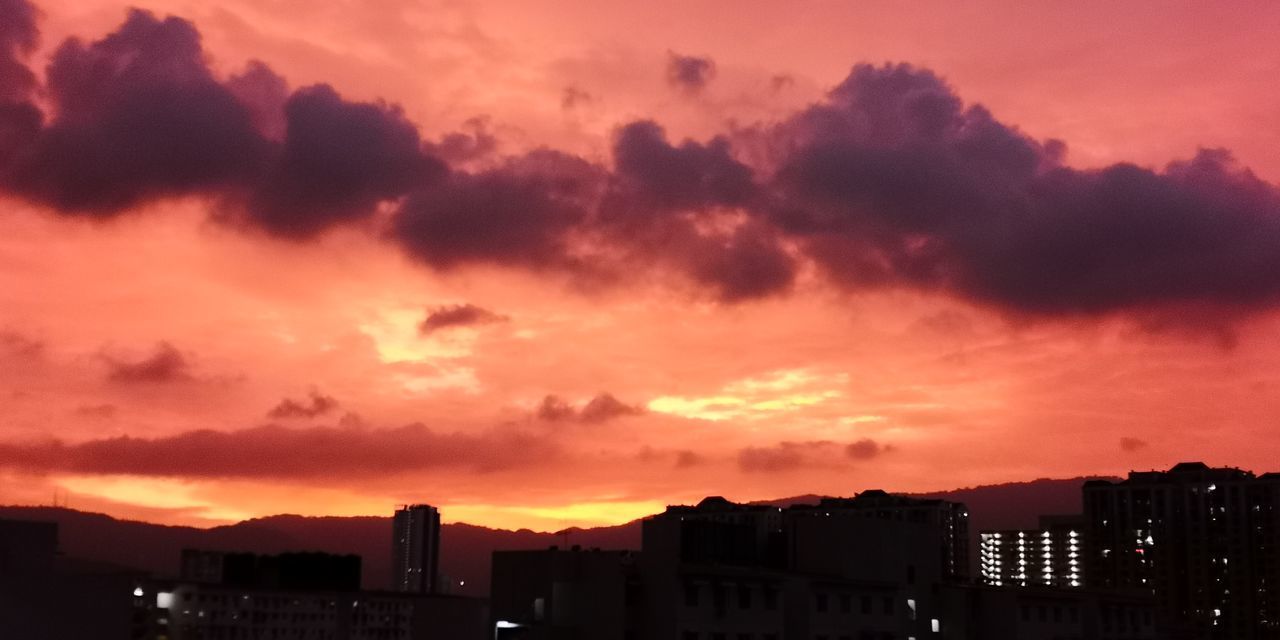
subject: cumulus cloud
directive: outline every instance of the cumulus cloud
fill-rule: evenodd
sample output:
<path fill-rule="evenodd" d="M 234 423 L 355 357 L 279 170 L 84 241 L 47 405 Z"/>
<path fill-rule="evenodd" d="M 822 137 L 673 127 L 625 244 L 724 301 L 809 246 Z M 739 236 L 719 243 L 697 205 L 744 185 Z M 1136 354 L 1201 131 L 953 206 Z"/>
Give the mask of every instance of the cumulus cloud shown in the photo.
<path fill-rule="evenodd" d="M 600 393 L 578 409 L 561 397 L 554 395 L 546 395 L 536 408 L 535 415 L 538 419 L 551 422 L 566 421 L 574 421 L 591 424 L 604 423 L 621 417 L 641 415 L 646 411 L 641 407 L 626 404 L 609 393 Z"/>
<path fill-rule="evenodd" d="M 155 438 L 118 437 L 70 443 L 59 440 L 0 444 L 0 466 L 28 471 L 182 477 L 307 479 L 337 474 L 349 477 L 375 477 L 380 475 L 447 468 L 489 472 L 511 469 L 556 456 L 559 449 L 546 439 L 512 431 L 494 431 L 477 434 L 436 432 L 420 424 L 384 429 L 325 427 L 294 429 L 277 426 L 264 426 L 235 431 L 202 430 Z"/>
<path fill-rule="evenodd" d="M 861 439 L 845 446 L 845 453 L 847 457 L 857 460 L 869 460 L 877 457 L 891 450 L 891 447 L 882 445 L 871 439 Z"/>
<path fill-rule="evenodd" d="M 275 419 L 306 418 L 312 418 L 329 413 L 339 407 L 339 402 L 334 398 L 312 390 L 307 400 L 301 401 L 290 398 L 285 398 L 267 413 L 267 417 Z"/>
<path fill-rule="evenodd" d="M 668 52 L 668 58 L 666 70 L 667 81 L 672 86 L 685 92 L 694 93 L 699 92 L 707 86 L 716 75 L 716 67 L 714 61 L 709 58 Z"/>
<path fill-rule="evenodd" d="M 190 370 L 190 364 L 186 356 L 174 346 L 166 341 L 156 345 L 153 355 L 137 359 L 129 359 L 106 355 L 102 356 L 108 367 L 108 379 L 114 382 L 125 384 L 150 383 L 164 383 L 186 381 L 193 379 Z"/>
<path fill-rule="evenodd" d="M 0 331 L 0 356 L 8 356 L 26 359 L 38 358 L 44 353 L 45 347 L 44 343 L 19 333 L 11 331 Z"/>
<path fill-rule="evenodd" d="M 847 291 L 904 288 L 947 295 L 1022 318 L 1074 318 L 1126 313 L 1151 328 L 1209 317 L 1219 330 L 1235 316 L 1280 305 L 1280 190 L 1238 165 L 1226 150 L 1208 149 L 1159 169 L 1126 164 L 1079 170 L 1067 165 L 1064 143 L 1033 138 L 976 104 L 966 104 L 946 81 L 928 70 L 903 64 L 859 65 L 821 100 L 773 124 L 703 140 L 669 141 L 661 126 L 645 118 L 618 128 L 608 166 L 549 148 L 507 158 L 493 157 L 498 141 L 482 127 L 430 143 L 395 105 L 347 100 L 325 84 L 294 89 L 261 62 L 225 80 L 212 73 L 193 24 L 134 10 L 117 30 L 93 42 L 70 39 L 55 48 L 43 82 L 27 66 L 37 38 L 34 8 L 23 0 L 0 0 L 0 188 L 68 215 L 110 217 L 165 197 L 199 196 L 217 201 L 220 221 L 300 241 L 338 225 L 368 224 L 422 265 L 441 270 L 492 264 L 589 277 L 668 271 L 728 303 L 787 293 L 806 270 Z M 696 92 L 715 75 L 711 59 L 671 53 L 668 71 L 674 85 Z M 34 104 L 37 93 L 49 107 L 48 119 Z"/>
<path fill-rule="evenodd" d="M 474 326 L 504 322 L 509 321 L 508 317 L 469 303 L 464 304 L 440 306 L 430 310 L 419 326 L 420 333 L 426 335 L 445 329 Z"/>

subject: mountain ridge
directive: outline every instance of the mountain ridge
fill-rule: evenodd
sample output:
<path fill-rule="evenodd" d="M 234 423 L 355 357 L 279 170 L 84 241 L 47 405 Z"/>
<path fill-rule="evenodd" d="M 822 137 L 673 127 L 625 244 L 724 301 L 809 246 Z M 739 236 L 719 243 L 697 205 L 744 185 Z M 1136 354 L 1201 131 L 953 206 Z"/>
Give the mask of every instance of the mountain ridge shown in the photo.
<path fill-rule="evenodd" d="M 209 528 L 156 524 L 60 507 L 0 506 L 0 518 L 58 522 L 61 551 L 68 556 L 132 567 L 161 576 L 175 576 L 182 548 L 269 553 L 306 550 L 358 554 L 363 558 L 363 585 L 370 589 L 385 589 L 390 583 L 391 516 L 306 516 L 295 514 L 277 514 Z M 526 529 L 508 530 L 458 522 L 441 525 L 441 568 L 458 594 L 487 596 L 491 553 L 498 550 L 540 549 L 558 545 L 577 545 L 588 548 L 638 549 L 640 544 L 640 520 L 615 525 L 548 532 Z M 1082 484 L 1093 476 L 1064 479 L 1043 479 L 906 495 L 964 501 L 971 514 L 971 536 L 980 530 L 1034 527 L 1039 515 L 1080 512 Z M 820 496 L 813 494 L 755 502 L 781 506 L 817 501 Z"/>

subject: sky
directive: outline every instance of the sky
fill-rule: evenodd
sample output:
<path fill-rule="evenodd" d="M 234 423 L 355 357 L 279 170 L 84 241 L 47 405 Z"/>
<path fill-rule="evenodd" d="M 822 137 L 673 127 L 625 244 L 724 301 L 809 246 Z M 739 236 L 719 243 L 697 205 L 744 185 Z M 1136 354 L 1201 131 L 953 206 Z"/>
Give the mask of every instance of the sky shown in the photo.
<path fill-rule="evenodd" d="M 1280 84 L 1278 4 L 944 2 L 467 0 L 0 1 L 0 504 L 60 504 L 153 522 L 207 526 L 270 514 L 388 515 L 398 503 L 439 504 L 447 521 L 542 530 L 619 523 L 710 494 L 745 500 L 878 489 L 917 491 L 1166 467 L 1186 459 L 1269 472 L 1280 451 L 1280 342 Z"/>

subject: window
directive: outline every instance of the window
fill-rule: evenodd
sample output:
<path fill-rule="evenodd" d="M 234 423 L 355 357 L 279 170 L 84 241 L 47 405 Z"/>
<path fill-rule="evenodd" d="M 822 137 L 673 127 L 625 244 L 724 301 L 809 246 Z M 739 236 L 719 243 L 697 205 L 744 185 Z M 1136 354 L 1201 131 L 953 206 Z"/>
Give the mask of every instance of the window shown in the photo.
<path fill-rule="evenodd" d="M 916 569 L 914 565 L 907 565 L 907 584 L 914 584 L 916 579 Z"/>
<path fill-rule="evenodd" d="M 815 602 L 816 612 L 825 613 L 828 608 L 827 595 L 824 593 L 815 594 Z"/>
<path fill-rule="evenodd" d="M 740 584 L 738 587 L 738 606 L 742 609 L 750 609 L 752 605 L 751 588 L 745 584 Z"/>
<path fill-rule="evenodd" d="M 867 595 L 863 595 L 860 599 L 861 609 L 861 614 L 868 615 L 872 613 L 872 600 L 871 596 Z"/>
<path fill-rule="evenodd" d="M 894 598 L 890 596 L 883 597 L 883 611 L 885 615 L 893 615 L 895 611 Z"/>
<path fill-rule="evenodd" d="M 840 594 L 839 598 L 840 608 L 840 612 L 846 614 L 851 612 L 851 596 L 848 594 Z"/>
<path fill-rule="evenodd" d="M 940 620 L 936 618 L 931 618 L 931 631 L 934 633 L 940 633 Z"/>
<path fill-rule="evenodd" d="M 682 635 L 682 640 L 699 640 L 699 636 L 698 632 L 694 631 L 684 631 Z"/>

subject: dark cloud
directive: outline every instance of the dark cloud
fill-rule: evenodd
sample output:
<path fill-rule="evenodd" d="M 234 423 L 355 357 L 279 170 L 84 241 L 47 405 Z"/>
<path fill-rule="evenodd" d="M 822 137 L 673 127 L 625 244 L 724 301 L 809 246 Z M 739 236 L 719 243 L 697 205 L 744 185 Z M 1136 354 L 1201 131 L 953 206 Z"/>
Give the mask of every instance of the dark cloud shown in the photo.
<path fill-rule="evenodd" d="M 675 463 L 676 468 L 684 469 L 698 466 L 706 462 L 704 457 L 692 451 L 685 450 L 677 452 Z"/>
<path fill-rule="evenodd" d="M 588 104 L 594 101 L 594 97 L 585 91 L 577 87 L 571 86 L 563 90 L 561 101 L 561 108 L 566 111 L 572 110 L 579 106 Z"/>
<path fill-rule="evenodd" d="M 601 393 L 591 399 L 580 410 L 559 396 L 546 395 L 534 412 L 538 419 L 551 422 L 566 421 L 574 421 L 591 424 L 603 423 L 622 417 L 645 414 L 644 408 L 624 403 L 609 393 Z"/>
<path fill-rule="evenodd" d="M 25 59 L 38 45 L 39 35 L 36 23 L 37 13 L 34 7 L 24 0 L 0 0 L 0 103 L 9 102 L 22 102 L 29 98 L 37 85 L 36 77 L 25 64 Z"/>
<path fill-rule="evenodd" d="M 930 72 L 905 65 L 874 67 L 862 65 L 821 103 L 796 115 L 774 131 L 777 147 L 788 149 L 779 157 L 772 219 L 836 281 L 850 288 L 900 286 L 943 291 L 1022 315 L 1073 315 L 1201 305 L 1229 308 L 1272 306 L 1280 294 L 1280 197 L 1275 188 L 1236 166 L 1226 151 L 1201 151 L 1192 161 L 1173 163 L 1160 172 L 1123 163 L 1095 170 L 1076 170 L 1062 165 L 1063 145 L 1037 142 L 997 120 L 981 106 L 965 106 L 946 83 Z"/>
<path fill-rule="evenodd" d="M 703 57 L 678 54 L 674 52 L 668 52 L 668 59 L 666 73 L 668 83 L 674 87 L 690 93 L 697 93 L 706 87 L 715 76 L 716 68 L 714 61 L 707 57 Z"/>
<path fill-rule="evenodd" d="M 1140 451 L 1148 447 L 1148 442 L 1134 437 L 1121 437 L 1119 441 L 1119 446 L 1122 451 L 1129 453 Z"/>
<path fill-rule="evenodd" d="M 335 398 L 312 391 L 306 401 L 298 401 L 288 397 L 284 399 L 267 413 L 267 417 L 274 419 L 311 418 L 326 414 L 338 408 L 339 404 Z"/>
<path fill-rule="evenodd" d="M 467 130 L 448 134 L 435 143 L 427 144 L 432 154 L 450 163 L 464 163 L 484 159 L 491 156 L 496 152 L 499 145 L 498 138 L 490 131 L 488 118 L 472 118 L 465 123 Z"/>
<path fill-rule="evenodd" d="M 501 471 L 548 459 L 558 454 L 555 446 L 545 439 L 505 430 L 478 434 L 438 433 L 418 423 L 397 428 L 379 429 L 317 427 L 302 429 L 266 426 L 228 432 L 202 430 L 155 438 L 116 437 L 69 444 L 59 440 L 0 444 L 0 466 L 31 471 L 181 477 L 306 479 L 328 476 L 363 477 L 446 468 L 460 468 L 481 472 Z"/>
<path fill-rule="evenodd" d="M 815 454 L 823 453 L 832 448 L 834 443 L 827 441 L 813 441 L 809 442 L 781 442 L 775 445 L 766 447 L 748 447 L 739 451 L 737 462 L 740 469 L 745 472 L 760 473 L 776 473 L 794 471 L 806 465 Z"/>
<path fill-rule="evenodd" d="M 599 169 L 582 159 L 550 150 L 541 150 L 508 160 L 500 166 L 474 174 L 455 172 L 438 185 L 412 193 L 393 219 L 393 237 L 416 259 L 439 270 L 477 263 L 493 263 L 539 269 L 572 268 L 575 262 L 570 255 L 569 235 L 587 221 L 589 209 L 603 178 Z"/>
<path fill-rule="evenodd" d="M 192 380 L 189 362 L 182 352 L 168 342 L 162 342 L 157 345 L 153 354 L 139 360 L 120 359 L 112 356 L 104 356 L 108 369 L 108 379 L 114 382 L 127 384 L 140 383 L 165 383 Z"/>
<path fill-rule="evenodd" d="M 607 393 L 602 393 L 591 399 L 581 410 L 578 418 L 585 423 L 597 423 L 606 422 L 616 418 L 628 416 L 640 415 L 645 412 L 642 408 L 623 403 L 612 395 Z"/>
<path fill-rule="evenodd" d="M 1067 166 L 1062 142 L 1036 140 L 977 105 L 966 105 L 937 74 L 908 65 L 858 66 L 822 100 L 773 125 L 704 140 L 672 143 L 654 121 L 635 122 L 618 129 L 610 168 L 549 148 L 510 158 L 495 157 L 498 142 L 481 123 L 431 144 L 420 139 L 417 126 L 392 104 L 346 100 L 325 84 L 290 91 L 284 80 L 260 62 L 223 81 L 210 72 L 197 30 L 186 21 L 133 10 L 118 30 L 92 43 L 71 39 L 55 49 L 42 86 L 25 62 L 36 43 L 35 10 L 23 0 L 0 0 L 0 188 L 67 214 L 105 218 L 163 197 L 198 196 L 215 200 L 225 222 L 301 240 L 338 225 L 386 222 L 386 236 L 422 265 L 444 270 L 482 263 L 619 282 L 634 273 L 673 272 L 726 303 L 787 293 L 803 269 L 849 291 L 906 288 L 958 298 L 1020 318 L 1059 318 L 1127 314 L 1147 327 L 1206 326 L 1226 337 L 1239 315 L 1280 306 L 1280 190 L 1236 164 L 1225 150 L 1202 150 L 1192 158 L 1157 169 L 1122 164 L 1084 170 Z M 668 71 L 672 83 L 690 92 L 704 87 L 715 72 L 712 60 L 672 53 Z M 48 120 L 33 101 L 48 105 Z"/>
<path fill-rule="evenodd" d="M 863 439 L 843 445 L 828 440 L 795 442 L 783 441 L 771 446 L 748 447 L 739 451 L 737 460 L 740 471 L 751 473 L 782 473 L 810 467 L 831 467 L 840 465 L 841 452 L 846 460 L 864 461 L 873 459 L 892 450 L 892 446 L 884 445 L 870 439 Z"/>
<path fill-rule="evenodd" d="M 783 74 L 778 74 L 770 78 L 770 87 L 772 91 L 776 93 L 792 87 L 795 85 L 795 79 L 791 75 Z"/>
<path fill-rule="evenodd" d="M 419 325 L 420 334 L 427 335 L 437 331 L 446 329 L 504 322 L 509 321 L 508 317 L 469 303 L 437 307 L 429 311 L 426 317 Z"/>
<path fill-rule="evenodd" d="M 538 419 L 551 422 L 561 421 L 574 418 L 577 415 L 575 409 L 566 401 L 558 396 L 552 395 L 546 395 L 540 403 L 535 413 Z"/>
<path fill-rule="evenodd" d="M 378 103 L 347 102 L 327 85 L 318 85 L 297 90 L 285 103 L 286 131 L 283 148 L 249 207 L 257 222 L 273 234 L 296 237 L 312 236 L 332 226 L 369 216 L 379 202 L 396 198 L 444 173 L 444 165 L 423 152 L 417 130 L 398 108 Z"/>
<path fill-rule="evenodd" d="M 654 121 L 637 121 L 623 126 L 615 133 L 613 152 L 617 182 L 614 209 L 624 204 L 647 211 L 700 209 L 717 206 L 730 207 L 745 205 L 757 194 L 752 169 L 733 157 L 728 139 L 719 136 L 704 144 L 685 139 L 678 147 L 668 142 L 665 130 Z"/>
<path fill-rule="evenodd" d="M 857 460 L 869 460 L 877 457 L 892 450 L 892 447 L 883 445 L 871 439 L 861 439 L 845 446 L 845 453 L 847 457 Z"/>
<path fill-rule="evenodd" d="M 226 188 L 245 182 L 259 169 L 266 147 L 253 125 L 251 113 L 224 87 L 213 78 L 205 63 L 198 33 L 190 23 L 173 17 L 161 21 L 148 12 L 133 10 L 119 30 L 92 44 L 70 39 L 55 50 L 47 75 L 47 91 L 54 117 L 28 149 L 17 155 L 4 181 L 8 188 L 69 213 L 104 217 L 153 198 Z"/>

